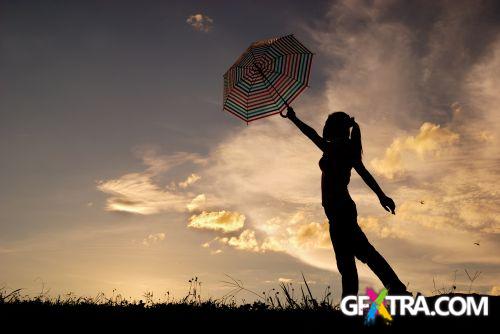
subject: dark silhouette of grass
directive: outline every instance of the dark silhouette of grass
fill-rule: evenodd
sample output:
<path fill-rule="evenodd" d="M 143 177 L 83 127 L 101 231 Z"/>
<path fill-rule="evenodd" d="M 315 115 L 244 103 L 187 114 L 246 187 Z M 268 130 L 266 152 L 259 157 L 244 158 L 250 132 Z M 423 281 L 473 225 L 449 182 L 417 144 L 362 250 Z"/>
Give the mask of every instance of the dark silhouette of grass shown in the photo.
<path fill-rule="evenodd" d="M 304 276 L 299 293 L 291 283 L 280 283 L 279 288 L 266 293 L 259 294 L 244 287 L 241 281 L 228 276 L 225 284 L 233 288 L 228 294 L 219 299 L 211 299 L 203 300 L 201 296 L 201 281 L 196 277 L 188 281 L 189 288 L 185 298 L 173 299 L 168 292 L 163 300 L 153 298 L 153 293 L 147 292 L 142 300 L 128 300 L 114 291 L 109 297 L 101 293 L 94 297 L 80 297 L 70 294 L 53 298 L 43 288 L 39 295 L 34 297 L 23 295 L 21 289 L 10 291 L 0 288 L 0 328 L 4 329 L 11 325 L 18 329 L 29 329 L 71 332 L 79 330 L 145 331 L 154 328 L 160 328 L 165 332 L 171 332 L 175 328 L 182 328 L 186 331 L 212 330 L 235 333 L 268 331 L 289 332 L 300 331 L 309 333 L 313 331 L 336 332 L 344 331 L 351 332 L 379 331 L 395 333 L 420 330 L 445 331 L 459 331 L 492 327 L 497 316 L 500 302 L 500 297 L 490 296 L 490 315 L 486 317 L 398 317 L 389 325 L 377 320 L 374 326 L 367 327 L 363 323 L 363 317 L 348 317 L 343 315 L 338 305 L 333 303 L 329 286 L 321 298 L 315 298 Z M 253 303 L 236 303 L 236 295 L 243 290 L 257 297 Z M 438 295 L 428 298 L 431 302 Z"/>

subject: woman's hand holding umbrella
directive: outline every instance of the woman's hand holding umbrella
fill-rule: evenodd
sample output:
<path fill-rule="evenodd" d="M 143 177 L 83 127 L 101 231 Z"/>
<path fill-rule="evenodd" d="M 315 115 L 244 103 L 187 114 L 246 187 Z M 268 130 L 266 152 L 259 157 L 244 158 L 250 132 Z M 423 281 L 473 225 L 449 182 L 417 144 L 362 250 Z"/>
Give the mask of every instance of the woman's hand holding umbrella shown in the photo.
<path fill-rule="evenodd" d="M 287 113 L 283 115 L 282 113 L 282 117 L 286 118 L 290 118 L 288 119 L 292 120 L 296 118 L 296 115 L 294 109 L 290 106 L 288 106 L 287 109 Z"/>

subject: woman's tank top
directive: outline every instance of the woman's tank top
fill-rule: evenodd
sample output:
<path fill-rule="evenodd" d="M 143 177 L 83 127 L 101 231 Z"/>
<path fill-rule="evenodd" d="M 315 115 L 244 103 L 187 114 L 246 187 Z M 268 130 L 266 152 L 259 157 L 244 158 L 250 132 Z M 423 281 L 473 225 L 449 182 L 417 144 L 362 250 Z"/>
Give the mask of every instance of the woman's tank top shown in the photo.
<path fill-rule="evenodd" d="M 322 204 L 324 207 L 329 206 L 329 207 L 342 206 L 345 202 L 345 200 L 351 200 L 348 190 L 348 186 L 350 179 L 353 162 L 351 145 L 349 140 L 341 141 L 327 142 L 323 155 L 319 162 L 319 165 L 322 172 L 321 186 L 322 192 Z"/>

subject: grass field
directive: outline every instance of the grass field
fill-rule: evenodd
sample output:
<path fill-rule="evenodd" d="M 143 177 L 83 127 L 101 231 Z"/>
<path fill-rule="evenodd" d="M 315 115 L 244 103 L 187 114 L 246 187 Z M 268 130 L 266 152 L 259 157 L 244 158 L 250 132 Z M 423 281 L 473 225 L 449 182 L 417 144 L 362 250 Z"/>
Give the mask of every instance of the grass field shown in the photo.
<path fill-rule="evenodd" d="M 343 315 L 338 306 L 332 302 L 328 289 L 321 298 L 314 298 L 306 282 L 296 295 L 292 285 L 283 284 L 270 295 L 256 296 L 256 301 L 252 303 L 235 303 L 234 294 L 246 288 L 235 283 L 233 292 L 224 298 L 203 300 L 198 293 L 198 280 L 192 279 L 188 293 L 185 297 L 177 300 L 155 301 L 152 294 L 145 294 L 144 300 L 132 301 L 124 299 L 119 295 L 107 297 L 102 294 L 92 298 L 75 296 L 70 294 L 62 297 L 52 298 L 42 294 L 35 297 L 22 296 L 22 290 L 0 291 L 0 313 L 1 329 L 15 328 L 14 332 L 31 329 L 62 332 L 87 331 L 135 331 L 158 330 L 162 332 L 170 332 L 212 330 L 237 333 L 244 332 L 293 332 L 297 331 L 310 333 L 314 331 L 329 332 L 392 332 L 396 333 L 419 331 L 468 332 L 485 328 L 494 328 L 497 321 L 500 297 L 489 296 L 489 316 L 473 317 L 445 317 L 405 316 L 396 317 L 389 325 L 379 319 L 373 326 L 365 326 L 363 316 L 349 317 Z M 436 296 L 427 297 L 430 303 Z"/>

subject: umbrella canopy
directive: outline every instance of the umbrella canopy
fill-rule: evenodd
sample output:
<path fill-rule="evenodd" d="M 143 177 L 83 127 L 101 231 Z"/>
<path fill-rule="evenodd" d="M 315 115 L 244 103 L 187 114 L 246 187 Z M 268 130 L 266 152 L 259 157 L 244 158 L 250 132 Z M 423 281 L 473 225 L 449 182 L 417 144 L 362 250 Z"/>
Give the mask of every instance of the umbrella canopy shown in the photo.
<path fill-rule="evenodd" d="M 224 75 L 224 97 L 223 109 L 248 122 L 282 112 L 308 85 L 313 54 L 292 35 L 254 42 L 237 60 Z"/>

